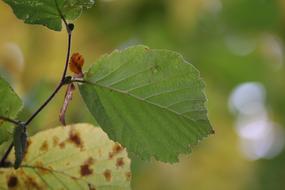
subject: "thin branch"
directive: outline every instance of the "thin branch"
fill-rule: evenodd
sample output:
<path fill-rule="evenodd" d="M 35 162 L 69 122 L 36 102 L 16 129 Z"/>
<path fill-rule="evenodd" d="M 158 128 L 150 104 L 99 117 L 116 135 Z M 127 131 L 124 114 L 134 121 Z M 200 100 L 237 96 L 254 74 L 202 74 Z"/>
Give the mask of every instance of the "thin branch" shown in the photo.
<path fill-rule="evenodd" d="M 74 82 L 79 83 L 91 84 L 93 84 L 89 82 L 82 79 L 72 79 L 71 78 L 70 83 Z"/>
<path fill-rule="evenodd" d="M 57 3 L 57 0 L 55 0 L 56 6 L 61 17 L 66 27 L 66 28 L 68 35 L 68 46 L 67 51 L 66 60 L 64 68 L 61 79 L 54 91 L 42 105 L 28 118 L 26 122 L 23 123 L 12 120 L 8 118 L 2 119 L 3 120 L 10 122 L 17 125 L 22 124 L 22 125 L 27 127 L 32 121 L 48 104 L 55 96 L 61 88 L 63 86 L 66 84 L 66 76 L 68 65 L 68 64 L 70 57 L 71 46 L 72 32 L 74 25 L 72 24 L 68 24 L 61 11 Z M 0 166 L 4 166 L 6 160 L 14 145 L 14 143 L 12 142 L 9 147 L 6 151 L 0 162 Z"/>
<path fill-rule="evenodd" d="M 14 144 L 13 145 L 13 141 L 9 146 L 2 158 L 0 162 L 0 166 L 5 166 L 5 161 L 7 158 L 9 154 L 12 149 Z M 1 120 L 12 123 L 12 124 L 16 125 L 20 125 L 21 123 L 20 121 L 11 119 L 11 118 L 6 117 L 2 116 L 0 116 L 0 120 Z"/>
<path fill-rule="evenodd" d="M 14 145 L 13 141 L 9 146 L 5 153 L 0 162 L 0 166 L 3 167 L 1 166 L 5 166 L 5 162 Z"/>
<path fill-rule="evenodd" d="M 61 81 L 54 91 L 45 102 L 41 105 L 25 123 L 25 125 L 31 124 L 30 123 L 42 110 L 54 97 L 58 92 L 62 86 L 62 85 Z"/>
<path fill-rule="evenodd" d="M 68 65 L 68 64 L 70 57 L 71 45 L 72 33 L 70 33 L 72 32 L 68 33 L 68 47 L 67 51 L 66 60 L 65 64 L 64 69 L 61 80 L 61 83 L 63 83 L 66 76 Z"/>
<path fill-rule="evenodd" d="M 0 120 L 2 120 L 6 122 L 9 122 L 13 124 L 18 125 L 20 124 L 20 121 L 9 118 L 4 116 L 0 116 Z"/>
<path fill-rule="evenodd" d="M 25 123 L 25 125 L 28 125 L 42 110 L 54 97 L 58 92 L 64 84 L 67 71 L 69 59 L 70 58 L 71 42 L 71 33 L 68 33 L 68 47 L 67 51 L 66 62 L 64 67 L 64 71 L 63 71 L 60 83 L 58 85 L 54 91 L 49 97 L 34 113 Z"/>

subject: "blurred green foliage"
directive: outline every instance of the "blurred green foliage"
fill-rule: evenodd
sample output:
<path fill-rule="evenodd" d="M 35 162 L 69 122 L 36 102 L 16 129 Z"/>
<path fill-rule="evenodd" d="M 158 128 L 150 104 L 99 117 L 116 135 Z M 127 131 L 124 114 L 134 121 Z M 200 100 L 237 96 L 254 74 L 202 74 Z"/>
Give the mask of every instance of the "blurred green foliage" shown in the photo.
<path fill-rule="evenodd" d="M 232 90 L 241 83 L 255 81 L 263 84 L 267 93 L 266 101 L 268 112 L 273 121 L 285 127 L 285 91 L 284 87 L 285 75 L 284 59 L 285 25 L 285 5 L 284 0 L 146 0 L 98 0 L 96 6 L 85 13 L 75 23 L 73 51 L 82 53 L 86 61 L 85 70 L 101 55 L 111 51 L 116 48 L 122 48 L 136 44 L 144 44 L 152 48 L 169 49 L 183 53 L 184 57 L 199 69 L 207 85 L 209 115 L 217 134 L 209 138 L 196 147 L 190 157 L 182 156 L 179 164 L 169 165 L 156 162 L 145 163 L 133 158 L 133 166 L 135 170 L 133 184 L 135 190 L 183 190 L 194 189 L 198 190 L 219 189 L 282 190 L 285 186 L 285 166 L 284 151 L 274 158 L 266 160 L 248 161 L 243 155 L 239 148 L 239 140 L 234 127 L 235 117 L 228 112 L 228 99 Z M 0 54 L 0 63 L 2 70 L 10 74 L 10 80 L 25 101 L 26 107 L 20 117 L 25 118 L 47 97 L 59 78 L 63 67 L 66 48 L 66 34 L 49 31 L 42 27 L 26 25 L 16 19 L 7 5 L 0 3 L 0 47 L 12 42 L 18 45 L 23 52 L 24 60 L 24 70 L 15 72 L 10 67 L 17 64 L 15 59 L 3 59 L 4 55 Z M 63 100 L 64 90 L 31 125 L 30 133 L 58 125 L 58 113 Z M 77 91 L 66 116 L 68 123 L 79 122 L 94 122 L 81 100 Z"/>

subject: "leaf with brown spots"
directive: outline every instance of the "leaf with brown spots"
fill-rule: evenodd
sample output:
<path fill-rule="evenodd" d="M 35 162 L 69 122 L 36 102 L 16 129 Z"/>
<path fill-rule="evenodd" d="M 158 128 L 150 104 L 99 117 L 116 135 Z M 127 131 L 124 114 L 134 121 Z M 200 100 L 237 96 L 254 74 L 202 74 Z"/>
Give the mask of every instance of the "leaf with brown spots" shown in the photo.
<path fill-rule="evenodd" d="M 105 189 L 116 190 L 126 190 L 130 189 L 130 160 L 127 156 L 126 150 L 119 144 L 109 140 L 106 134 L 101 129 L 88 124 L 76 124 L 47 130 L 39 133 L 30 138 L 28 147 L 20 168 L 16 170 L 12 168 L 0 168 L 0 189 L 37 189 L 41 190 L 48 189 L 85 189 L 87 190 L 92 189 L 101 190 Z M 15 157 L 11 153 L 8 161 L 13 162 Z"/>

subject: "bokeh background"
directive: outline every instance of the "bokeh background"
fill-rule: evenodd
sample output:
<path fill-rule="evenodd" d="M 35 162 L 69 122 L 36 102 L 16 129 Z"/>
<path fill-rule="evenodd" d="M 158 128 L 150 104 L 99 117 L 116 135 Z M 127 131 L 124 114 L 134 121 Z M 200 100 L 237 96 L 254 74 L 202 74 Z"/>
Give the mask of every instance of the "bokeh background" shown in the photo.
<path fill-rule="evenodd" d="M 135 190 L 217 190 L 278 190 L 285 189 L 285 69 L 284 65 L 285 21 L 285 0 L 279 0 L 97 0 L 96 6 L 85 12 L 75 23 L 72 52 L 80 52 L 86 59 L 85 70 L 103 54 L 137 44 L 144 44 L 152 48 L 170 49 L 179 52 L 199 70 L 207 85 L 209 116 L 216 133 L 195 147 L 191 155 L 181 155 L 179 163 L 173 165 L 156 162 L 146 163 L 133 158 L 133 186 Z M 41 26 L 27 25 L 15 17 L 8 5 L 0 2 L 0 72 L 13 86 L 26 104 L 19 117 L 25 119 L 48 97 L 60 78 L 65 58 L 67 41 L 65 32 L 55 32 Z M 58 118 L 59 109 L 63 101 L 64 89 L 52 102 L 32 123 L 29 133 L 33 134 L 41 130 L 59 125 Z M 67 113 L 67 123 L 84 122 L 95 123 L 82 102 L 77 90 Z"/>

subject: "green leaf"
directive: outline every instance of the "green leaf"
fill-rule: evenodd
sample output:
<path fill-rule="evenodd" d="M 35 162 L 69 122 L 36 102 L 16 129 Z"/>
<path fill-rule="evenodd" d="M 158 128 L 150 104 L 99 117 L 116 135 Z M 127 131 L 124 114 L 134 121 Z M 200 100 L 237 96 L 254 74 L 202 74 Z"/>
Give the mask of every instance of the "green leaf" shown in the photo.
<path fill-rule="evenodd" d="M 130 189 L 130 180 L 131 176 L 130 169 L 130 161 L 124 148 L 120 145 L 108 139 L 107 135 L 103 132 L 101 128 L 95 127 L 89 124 L 78 124 L 68 126 L 55 128 L 40 132 L 35 135 L 28 140 L 28 147 L 24 159 L 20 168 L 16 170 L 12 168 L 0 168 L 0 189 L 64 189 L 68 190 L 75 189 L 118 190 L 126 190 Z M 9 161 L 13 161 L 13 154 L 10 154 Z"/>
<path fill-rule="evenodd" d="M 58 10 L 59 9 L 67 20 L 73 20 L 80 16 L 83 9 L 86 9 L 91 7 L 95 4 L 95 0 L 3 0 L 11 6 L 17 18 L 24 20 L 25 23 L 32 24 L 40 24 L 46 26 L 51 29 L 59 32 L 62 28 L 62 23 L 60 14 Z M 57 7 L 58 4 L 58 9 Z"/>
<path fill-rule="evenodd" d="M 79 87 L 84 100 L 90 111 L 103 129 L 109 136 L 113 140 L 119 142 L 126 147 L 129 151 L 139 155 L 143 159 L 149 159 L 152 155 L 158 160 L 169 162 L 176 162 L 180 153 L 189 153 L 191 150 L 190 146 L 198 143 L 203 138 L 214 132 L 207 118 L 207 110 L 204 105 L 206 98 L 203 92 L 204 88 L 204 83 L 200 77 L 198 70 L 192 65 L 184 60 L 182 56 L 174 52 L 166 50 L 152 50 L 143 46 L 137 46 L 121 51 L 115 51 L 110 55 L 106 55 L 94 64 L 85 75 L 85 80 L 88 81 Z"/>
<path fill-rule="evenodd" d="M 27 139 L 26 128 L 25 130 L 24 126 L 16 126 L 14 130 L 14 141 L 15 157 L 15 162 L 14 167 L 16 170 L 20 166 L 23 159 L 27 144 Z"/>
<path fill-rule="evenodd" d="M 11 118 L 15 118 L 18 112 L 21 110 L 22 106 L 22 102 L 21 100 L 10 86 L 4 79 L 0 77 L 0 116 L 3 116 Z M 5 122 L 0 119 L 0 144 L 9 139 L 11 136 L 13 132 L 13 127 L 14 126 L 9 123 Z"/>

